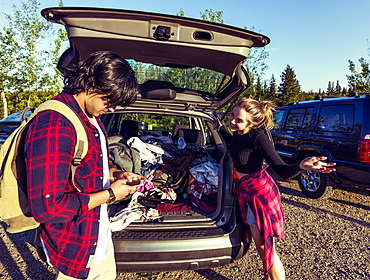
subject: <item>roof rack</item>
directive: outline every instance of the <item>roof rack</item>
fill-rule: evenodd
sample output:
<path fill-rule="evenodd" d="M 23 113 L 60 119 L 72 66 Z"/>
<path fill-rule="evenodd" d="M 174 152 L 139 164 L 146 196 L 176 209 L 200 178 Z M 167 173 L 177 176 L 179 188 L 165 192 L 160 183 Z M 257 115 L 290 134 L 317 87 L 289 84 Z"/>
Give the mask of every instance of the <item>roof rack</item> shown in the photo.
<path fill-rule="evenodd" d="M 347 96 L 324 96 L 319 94 L 315 96 L 314 100 L 320 100 L 326 98 L 330 98 L 347 97 L 351 97 L 365 95 L 369 95 L 370 93 L 370 92 L 358 92 L 352 91 L 350 92 L 349 92 Z"/>
<path fill-rule="evenodd" d="M 338 100 L 355 99 L 363 98 L 370 99 L 370 92 L 358 92 L 362 94 L 360 95 L 342 96 L 323 96 L 319 95 L 314 98 L 316 99 L 311 100 L 307 100 L 303 101 L 293 102 L 287 105 L 302 104 L 316 102 L 322 102 Z"/>

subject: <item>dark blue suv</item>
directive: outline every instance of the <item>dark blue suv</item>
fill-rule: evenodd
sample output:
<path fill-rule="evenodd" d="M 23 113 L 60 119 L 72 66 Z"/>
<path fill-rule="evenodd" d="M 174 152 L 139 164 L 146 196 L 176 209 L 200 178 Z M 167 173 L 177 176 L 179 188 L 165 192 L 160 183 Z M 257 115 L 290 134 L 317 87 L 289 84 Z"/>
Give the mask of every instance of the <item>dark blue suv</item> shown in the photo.
<path fill-rule="evenodd" d="M 331 196 L 336 184 L 370 187 L 370 121 L 370 95 L 358 95 L 360 96 L 328 98 L 293 103 L 283 107 L 278 108 L 274 114 L 275 128 L 271 131 L 278 154 L 288 163 L 296 162 L 308 156 L 321 155 L 327 156 L 329 162 L 335 162 L 337 171 L 329 175 L 311 171 L 305 171 L 297 178 L 303 193 L 307 196 L 313 198 L 327 198 Z"/>

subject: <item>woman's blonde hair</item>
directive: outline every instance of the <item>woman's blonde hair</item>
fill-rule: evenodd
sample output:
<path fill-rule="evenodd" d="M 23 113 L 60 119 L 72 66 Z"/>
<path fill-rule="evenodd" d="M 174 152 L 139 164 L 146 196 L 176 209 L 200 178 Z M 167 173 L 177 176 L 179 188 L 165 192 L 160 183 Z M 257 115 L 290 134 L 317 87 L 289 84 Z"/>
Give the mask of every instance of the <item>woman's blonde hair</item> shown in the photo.
<path fill-rule="evenodd" d="M 266 129 L 271 130 L 274 125 L 272 118 L 273 117 L 272 112 L 275 106 L 273 102 L 265 100 L 266 101 L 260 101 L 250 98 L 243 97 L 239 100 L 235 106 L 238 106 L 244 110 L 251 115 L 251 120 L 252 128 L 258 128 L 265 125 Z"/>

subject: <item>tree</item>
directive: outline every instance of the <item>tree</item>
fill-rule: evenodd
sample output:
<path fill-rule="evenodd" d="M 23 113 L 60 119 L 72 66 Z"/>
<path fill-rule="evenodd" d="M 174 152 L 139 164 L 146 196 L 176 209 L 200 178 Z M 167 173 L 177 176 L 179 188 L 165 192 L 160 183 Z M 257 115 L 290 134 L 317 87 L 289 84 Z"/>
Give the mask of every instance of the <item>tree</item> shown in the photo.
<path fill-rule="evenodd" d="M 268 67 L 267 63 L 266 65 L 266 60 L 269 56 L 269 54 L 265 47 L 260 47 L 262 48 L 250 48 L 248 56 L 244 63 L 244 66 L 248 71 L 250 77 L 251 85 L 242 95 L 243 96 L 255 96 L 256 92 L 255 86 L 256 88 L 257 84 L 256 83 L 259 77 L 261 80 L 263 76 L 265 71 Z M 244 27 L 244 28 L 249 30 L 254 31 L 255 28 L 253 26 L 250 28 Z"/>
<path fill-rule="evenodd" d="M 269 54 L 265 47 L 261 47 L 259 48 L 252 48 L 249 50 L 249 54 L 244 64 L 246 68 L 247 68 L 251 78 L 252 83 L 254 82 L 258 75 L 259 76 L 263 76 L 265 71 L 268 67 L 267 63 L 266 65 L 266 60 L 269 56 Z M 255 29 L 256 28 L 252 27 L 248 30 L 254 31 Z M 245 27 L 243 28 L 247 29 L 249 28 Z"/>
<path fill-rule="evenodd" d="M 8 70 L 5 77 L 2 70 L 0 74 L 0 84 L 3 100 L 3 115 L 6 115 L 9 108 L 9 114 L 29 106 L 36 106 L 52 96 L 61 89 L 62 83 L 61 74 L 56 72 L 55 67 L 56 62 L 60 55 L 63 43 L 66 39 L 65 31 L 61 29 L 57 30 L 58 33 L 50 51 L 47 51 L 40 46 L 44 39 L 49 39 L 50 35 L 55 35 L 52 24 L 43 19 L 39 12 L 39 8 L 40 4 L 35 0 L 28 0 L 22 3 L 20 9 L 13 5 L 13 15 L 3 13 L 8 24 L 7 28 L 0 35 L 0 45 L 1 61 L 0 70 L 5 65 L 12 65 L 11 69 Z M 60 1 L 59 6 L 64 6 L 63 1 Z M 5 43 L 7 38 L 10 43 Z M 10 61 L 16 61 L 13 65 Z"/>
<path fill-rule="evenodd" d="M 339 80 L 337 80 L 336 87 L 335 85 L 334 92 L 335 96 L 341 96 L 342 94 L 342 89 L 339 83 Z"/>
<path fill-rule="evenodd" d="M 10 86 L 10 84 L 15 81 L 7 74 L 15 68 L 16 61 L 18 60 L 18 56 L 20 47 L 15 38 L 15 34 L 13 30 L 8 28 L 3 28 L 3 30 L 0 34 L 0 93 L 2 105 L 2 111 L 1 109 L 2 116 L 7 117 L 8 115 L 8 109 L 7 100 L 5 94 L 5 89 Z"/>
<path fill-rule="evenodd" d="M 268 92 L 266 98 L 267 99 L 273 101 L 277 100 L 276 99 L 277 89 L 276 80 L 273 73 L 269 83 Z"/>
<path fill-rule="evenodd" d="M 201 19 L 207 21 L 219 23 L 223 24 L 224 22 L 222 18 L 223 12 L 221 11 L 215 11 L 212 9 L 206 9 L 204 13 L 201 13 Z"/>
<path fill-rule="evenodd" d="M 261 78 L 258 74 L 254 87 L 254 90 L 253 95 L 256 100 L 259 100 L 264 99 L 264 95 L 262 81 L 261 83 Z"/>
<path fill-rule="evenodd" d="M 55 31 L 54 35 L 56 35 L 56 39 L 51 43 L 49 55 L 51 56 L 51 59 L 49 60 L 48 67 L 53 70 L 54 76 L 52 73 L 50 76 L 49 86 L 46 93 L 44 97 L 48 99 L 57 94 L 62 89 L 63 85 L 63 76 L 61 72 L 56 68 L 58 62 L 61 54 L 64 49 L 65 49 L 64 44 L 68 43 L 69 46 L 67 34 L 63 26 Z M 63 0 L 60 0 L 59 7 L 64 7 Z"/>
<path fill-rule="evenodd" d="M 286 105 L 292 102 L 299 101 L 301 92 L 301 88 L 295 74 L 293 68 L 289 65 L 288 64 L 284 72 L 282 73 L 281 78 L 282 82 L 279 86 L 279 88 L 280 94 L 278 94 L 277 103 L 280 105 Z"/>
<path fill-rule="evenodd" d="M 348 85 L 350 87 L 349 91 L 362 92 L 369 92 L 370 90 L 370 72 L 369 63 L 366 59 L 362 58 L 358 60 L 360 64 L 359 70 L 355 63 L 351 60 L 347 61 L 349 62 L 349 70 L 350 70 L 352 74 L 351 75 L 347 75 Z"/>
<path fill-rule="evenodd" d="M 334 94 L 334 82 L 329 81 L 328 84 L 327 91 L 326 95 L 327 93 L 327 96 L 333 96 Z"/>
<path fill-rule="evenodd" d="M 43 84 L 45 77 L 44 69 L 46 65 L 47 57 L 43 51 L 37 50 L 37 47 L 47 34 L 51 27 L 51 23 L 42 20 L 39 14 L 39 3 L 35 0 L 29 0 L 26 2 L 22 2 L 21 10 L 17 10 L 16 6 L 13 6 L 14 15 L 4 14 L 12 30 L 16 30 L 17 32 L 16 38 L 21 47 L 20 56 L 15 69 L 16 70 L 12 75 L 22 82 L 13 89 L 16 94 L 10 97 L 10 100 L 14 101 L 12 105 L 18 109 L 33 105 L 37 99 L 37 94 Z"/>

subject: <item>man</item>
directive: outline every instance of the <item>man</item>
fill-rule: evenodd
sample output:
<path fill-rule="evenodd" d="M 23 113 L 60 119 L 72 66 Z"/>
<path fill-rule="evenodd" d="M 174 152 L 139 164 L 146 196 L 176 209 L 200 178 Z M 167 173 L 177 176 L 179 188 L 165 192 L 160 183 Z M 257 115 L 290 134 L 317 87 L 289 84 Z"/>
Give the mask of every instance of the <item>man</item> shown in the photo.
<path fill-rule="evenodd" d="M 117 105 L 126 106 L 135 101 L 138 91 L 138 85 L 133 71 L 127 62 L 112 52 L 100 51 L 92 54 L 85 60 L 66 70 L 64 91 L 53 98 L 66 103 L 77 113 L 83 122 L 88 136 L 88 152 L 76 170 L 74 179 L 76 187 L 70 184 L 70 166 L 73 156 L 76 139 L 76 132 L 71 122 L 64 116 L 54 111 L 46 111 L 39 113 L 31 123 L 25 144 L 28 189 L 31 212 L 37 222 L 41 222 L 38 232 L 47 260 L 56 270 L 58 279 L 116 279 L 116 269 L 107 210 L 107 205 L 136 191 L 136 187 L 128 185 L 144 177 L 130 172 L 122 172 L 108 163 L 108 156 L 106 134 L 99 117 L 104 113 L 114 110 Z"/>

